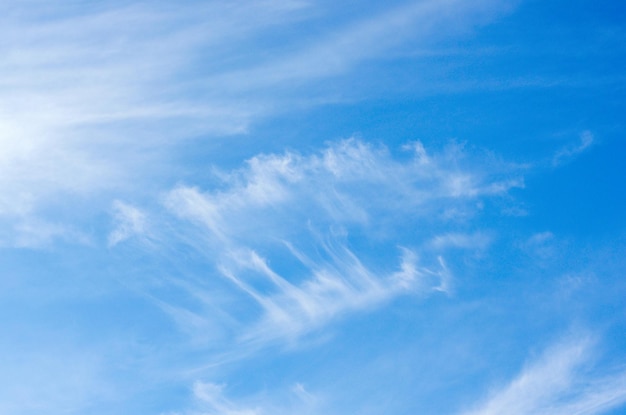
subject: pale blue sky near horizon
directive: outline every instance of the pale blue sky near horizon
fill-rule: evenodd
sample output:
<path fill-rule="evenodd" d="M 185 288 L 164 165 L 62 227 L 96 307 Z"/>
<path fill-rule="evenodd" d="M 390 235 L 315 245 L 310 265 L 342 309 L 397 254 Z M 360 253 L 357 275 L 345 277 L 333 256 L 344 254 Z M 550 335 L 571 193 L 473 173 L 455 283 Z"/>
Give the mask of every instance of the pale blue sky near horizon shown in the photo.
<path fill-rule="evenodd" d="M 626 414 L 626 140 L 625 135 L 626 5 L 610 0 L 410 0 L 343 2 L 300 0 L 191 1 L 183 4 L 125 0 L 49 2 L 11 0 L 0 3 L 0 323 L 0 414 L 173 415 L 362 415 Z"/>

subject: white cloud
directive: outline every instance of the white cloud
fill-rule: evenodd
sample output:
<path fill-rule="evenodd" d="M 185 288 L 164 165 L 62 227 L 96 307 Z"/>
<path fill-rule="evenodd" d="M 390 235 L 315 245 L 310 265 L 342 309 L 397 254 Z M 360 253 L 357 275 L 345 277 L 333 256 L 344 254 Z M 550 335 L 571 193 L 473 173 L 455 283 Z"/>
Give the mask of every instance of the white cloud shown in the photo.
<path fill-rule="evenodd" d="M 539 358 L 525 367 L 519 375 L 506 386 L 496 391 L 483 403 L 475 409 L 462 413 L 466 415 L 494 415 L 499 414 L 524 415 L 528 414 L 547 415 L 598 415 L 626 403 L 626 370 L 597 374 L 592 371 L 590 366 L 594 358 L 593 344 L 589 338 L 581 337 L 565 341 L 550 348 Z"/>
<path fill-rule="evenodd" d="M 309 405 L 314 405 L 318 401 L 318 397 L 308 391 L 302 383 L 295 383 L 292 387 L 292 392 L 303 402 Z"/>
<path fill-rule="evenodd" d="M 15 235 L 16 237 L 12 244 L 18 247 L 31 247 L 29 248 L 40 247 L 48 244 L 53 240 L 60 237 L 68 237 L 71 231 L 65 227 L 58 224 L 49 223 L 35 218 L 22 222 L 16 225 L 15 230 Z"/>
<path fill-rule="evenodd" d="M 198 94 L 198 81 L 207 74 L 196 68 L 198 59 L 219 60 L 236 48 L 230 47 L 273 27 L 297 20 L 307 4 L 297 1 L 251 1 L 237 5 L 217 2 L 169 7 L 163 4 L 134 4 L 121 6 L 115 2 L 100 3 L 98 7 L 74 4 L 50 8 L 26 2 L 1 5 L 0 44 L 0 96 L 0 215 L 13 217 L 31 215 L 62 198 L 94 197 L 113 192 L 139 191 L 155 170 L 166 175 L 168 152 L 182 140 L 201 134 L 226 134 L 244 131 L 251 114 L 259 111 L 242 102 L 235 102 L 227 96 L 216 96 L 206 91 Z M 210 50 L 213 56 L 202 56 Z"/>
<path fill-rule="evenodd" d="M 274 390 L 271 394 L 265 393 L 234 399 L 226 395 L 227 385 L 208 382 L 196 381 L 193 385 L 193 394 L 196 401 L 195 410 L 184 412 L 189 415 L 261 415 L 278 414 L 282 415 L 293 414 L 310 414 L 317 413 L 316 408 L 320 401 L 319 397 L 308 391 L 302 383 L 294 383 L 289 390 Z"/>
<path fill-rule="evenodd" d="M 420 228 L 446 229 L 449 221 L 437 215 L 444 208 L 455 207 L 459 212 L 473 207 L 482 198 L 503 194 L 519 182 L 508 168 L 475 161 L 455 145 L 429 155 L 419 142 L 411 145 L 414 156 L 404 161 L 396 160 L 387 148 L 349 139 L 328 145 L 323 151 L 308 156 L 292 152 L 281 155 L 261 155 L 251 158 L 243 169 L 218 173 L 223 185 L 207 191 L 180 185 L 163 198 L 166 208 L 184 222 L 178 227 L 178 236 L 199 250 L 219 275 L 247 297 L 250 307 L 262 310 L 258 320 L 243 322 L 249 327 L 242 339 L 255 342 L 283 338 L 294 338 L 323 326 L 348 312 L 370 309 L 403 293 L 450 292 L 452 280 L 451 274 L 438 251 L 453 246 L 464 249 L 487 245 L 490 239 L 480 231 L 472 235 L 448 232 L 430 244 L 430 254 L 423 259 L 415 246 L 398 247 L 404 243 L 430 239 L 427 233 L 420 234 Z M 356 247 L 351 239 L 353 233 L 364 235 L 376 246 L 372 252 Z M 408 226 L 417 231 L 405 240 L 401 236 Z M 381 249 L 390 259 L 372 261 Z M 464 177 L 463 184 L 449 185 L 457 177 Z"/>
<path fill-rule="evenodd" d="M 46 219 L 36 215 L 27 214 L 23 215 L 8 215 L 7 219 L 2 221 L 2 215 L 0 215 L 0 247 L 11 247 L 35 249 L 50 248 L 54 243 L 61 242 L 83 245 L 88 245 L 92 242 L 90 236 L 70 225 L 56 221 Z"/>
<path fill-rule="evenodd" d="M 583 131 L 580 135 L 580 139 L 578 143 L 568 145 L 562 148 L 556 152 L 553 158 L 552 163 L 553 166 L 557 166 L 567 162 L 571 160 L 592 146 L 594 142 L 594 138 L 593 134 L 589 131 Z"/>
<path fill-rule="evenodd" d="M 479 232 L 469 234 L 465 233 L 449 233 L 438 235 L 431 240 L 430 245 L 435 248 L 439 249 L 452 248 L 460 248 L 467 249 L 482 250 L 488 247 L 492 240 L 492 239 L 488 234 L 480 232 Z"/>
<path fill-rule="evenodd" d="M 532 235 L 525 241 L 520 244 L 520 248 L 530 255 L 535 257 L 540 260 L 546 260 L 556 255 L 557 249 L 559 242 L 553 233 L 549 231 L 544 231 Z"/>
<path fill-rule="evenodd" d="M 446 291 L 449 277 L 445 268 L 431 270 L 419 266 L 412 252 L 406 251 L 401 261 L 400 270 L 389 275 L 377 275 L 363 265 L 353 253 L 343 246 L 327 253 L 334 257 L 331 263 L 317 265 L 316 269 L 310 270 L 311 274 L 302 284 L 293 284 L 270 268 L 265 260 L 253 252 L 247 252 L 237 256 L 237 267 L 230 268 L 222 267 L 222 273 L 259 304 L 263 310 L 263 317 L 244 338 L 250 340 L 270 340 L 277 337 L 285 337 L 292 338 L 311 330 L 315 329 L 346 312 L 369 308 L 404 292 L 427 292 L 431 290 Z M 250 285 L 243 277 L 238 277 L 245 271 L 252 271 L 257 275 L 268 280 L 274 285 L 270 294 L 261 292 Z"/>
<path fill-rule="evenodd" d="M 202 404 L 202 415 L 260 415 L 262 412 L 258 409 L 244 408 L 225 397 L 223 391 L 225 386 L 212 383 L 206 383 L 198 381 L 194 384 L 193 389 L 194 395 Z"/>
<path fill-rule="evenodd" d="M 522 186 L 520 178 L 499 180 L 492 177 L 497 166 L 468 166 L 465 170 L 460 166 L 464 163 L 447 149 L 431 158 L 430 162 L 425 164 L 421 153 L 408 163 L 395 162 L 387 148 L 374 146 L 355 139 L 349 139 L 332 144 L 320 154 L 307 157 L 291 152 L 280 155 L 263 155 L 254 157 L 247 162 L 246 168 L 222 176 L 225 186 L 223 190 L 204 193 L 193 187 L 180 186 L 168 195 L 166 205 L 175 213 L 201 222 L 216 234 L 246 232 L 250 227 L 237 227 L 237 222 L 245 219 L 251 209 L 271 220 L 273 226 L 282 227 L 274 221 L 281 218 L 271 213 L 284 206 L 290 206 L 289 214 L 293 216 L 305 215 L 311 220 L 319 219 L 329 223 L 354 223 L 367 224 L 381 217 L 409 212 L 420 217 L 430 215 L 446 200 L 446 208 L 456 207 L 460 209 L 464 202 L 477 200 L 482 196 L 504 194 L 511 188 Z"/>
<path fill-rule="evenodd" d="M 441 37 L 443 26 L 448 36 L 452 33 L 466 30 L 510 8 L 510 3 L 490 0 L 475 1 L 470 3 L 459 0 L 428 0 L 426 1 L 408 1 L 391 10 L 346 26 L 293 54 L 253 68 L 225 75 L 217 84 L 224 84 L 237 89 L 252 89 L 276 86 L 339 75 L 346 72 L 365 61 L 387 54 L 397 45 L 410 40 L 425 43 L 435 37 Z"/>
<path fill-rule="evenodd" d="M 333 8 L 307 1 L 289 0 L 251 0 L 243 2 L 194 2 L 173 7 L 164 3 L 132 3 L 125 6 L 113 1 L 93 5 L 82 3 L 51 8 L 34 1 L 0 4 L 0 53 L 3 57 L 0 72 L 0 216 L 34 214 L 60 198 L 107 196 L 109 201 L 134 191 L 139 193 L 157 170 L 166 177 L 170 152 L 190 137 L 211 136 L 245 132 L 250 122 L 293 107 L 293 102 L 325 102 L 329 100 L 301 90 L 297 98 L 275 86 L 292 86 L 294 81 L 309 86 L 321 78 L 357 70 L 363 60 L 377 57 L 412 38 L 427 42 L 454 28 L 479 24 L 508 6 L 502 1 L 465 2 L 458 0 L 406 2 L 400 8 L 323 29 L 318 38 L 281 36 L 281 42 L 270 41 L 263 47 L 256 47 L 285 28 L 303 21 L 311 21 L 323 11 L 333 14 Z"/>
<path fill-rule="evenodd" d="M 114 212 L 115 228 L 109 235 L 108 240 L 109 246 L 113 246 L 133 236 L 141 236 L 145 234 L 147 230 L 147 221 L 145 213 L 135 207 L 120 201 L 115 201 L 113 205 Z"/>
<path fill-rule="evenodd" d="M 553 233 L 549 231 L 546 231 L 534 234 L 528 239 L 527 244 L 532 245 L 541 245 L 550 241 L 554 239 L 554 237 L 555 237 Z"/>

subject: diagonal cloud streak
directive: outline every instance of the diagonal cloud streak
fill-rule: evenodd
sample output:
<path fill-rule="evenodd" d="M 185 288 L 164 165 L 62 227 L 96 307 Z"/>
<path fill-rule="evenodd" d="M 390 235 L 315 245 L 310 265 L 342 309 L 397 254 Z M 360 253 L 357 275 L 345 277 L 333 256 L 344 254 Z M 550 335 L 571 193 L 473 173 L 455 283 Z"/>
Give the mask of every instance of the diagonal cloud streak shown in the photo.
<path fill-rule="evenodd" d="M 497 391 L 484 403 L 474 410 L 463 412 L 463 415 L 492 415 L 505 413 L 513 415 L 533 414 L 542 415 L 599 415 L 618 407 L 626 402 L 626 369 L 613 373 L 598 375 L 589 372 L 589 366 L 594 354 L 593 343 L 589 338 L 581 337 L 558 344 L 547 350 L 541 358 L 530 364 L 508 385 Z"/>

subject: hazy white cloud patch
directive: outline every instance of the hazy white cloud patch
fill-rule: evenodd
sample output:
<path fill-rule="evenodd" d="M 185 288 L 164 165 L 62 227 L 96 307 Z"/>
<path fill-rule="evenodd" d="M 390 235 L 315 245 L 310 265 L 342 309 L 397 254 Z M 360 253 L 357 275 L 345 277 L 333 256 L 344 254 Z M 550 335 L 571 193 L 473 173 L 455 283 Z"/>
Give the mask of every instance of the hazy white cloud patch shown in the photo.
<path fill-rule="evenodd" d="M 552 166 L 558 166 L 568 162 L 573 159 L 593 145 L 594 141 L 594 135 L 589 131 L 585 131 L 580 134 L 580 138 L 578 142 L 566 146 L 558 150 L 555 154 L 552 161 Z"/>
<path fill-rule="evenodd" d="M 431 246 L 438 249 L 453 248 L 458 248 L 478 250 L 483 250 L 487 248 L 492 241 L 492 237 L 488 234 L 483 232 L 477 232 L 475 233 L 448 233 L 434 237 L 430 243 Z"/>
<path fill-rule="evenodd" d="M 548 231 L 539 232 L 532 235 L 526 240 L 519 244 L 520 248 L 528 254 L 533 256 L 541 260 L 545 260 L 554 257 L 559 251 L 559 247 L 560 241 L 552 232 Z"/>
<path fill-rule="evenodd" d="M 457 0 L 407 2 L 390 11 L 364 16 L 315 31 L 319 36 L 283 36 L 281 31 L 306 21 L 314 26 L 319 13 L 334 13 L 334 9 L 315 2 L 288 0 L 252 0 L 240 3 L 196 2 L 172 7 L 164 3 L 126 3 L 107 1 L 94 5 L 79 3 L 51 8 L 35 2 L 11 2 L 0 5 L 0 53 L 3 57 L 0 70 L 0 215 L 13 215 L 47 206 L 55 198 L 138 191 L 155 170 L 164 174 L 170 152 L 191 138 L 245 133 L 251 122 L 294 107 L 293 102 L 327 102 L 331 97 L 317 97 L 313 89 L 301 90 L 297 99 L 286 92 L 295 80 L 309 88 L 322 78 L 357 71 L 363 60 L 378 57 L 414 38 L 425 44 L 441 36 L 442 28 L 467 28 L 483 23 L 509 7 L 502 1 L 484 1 L 469 3 Z"/>
<path fill-rule="evenodd" d="M 226 74 L 215 85 L 226 85 L 235 89 L 248 90 L 294 84 L 343 74 L 366 61 L 391 53 L 402 43 L 411 42 L 424 45 L 435 38 L 442 37 L 444 32 L 448 35 L 469 30 L 476 25 L 483 24 L 498 15 L 509 10 L 512 3 L 495 0 L 483 0 L 470 3 L 458 0 L 405 1 L 391 10 L 355 22 L 351 22 L 292 54 L 281 57 L 249 69 Z"/>
<path fill-rule="evenodd" d="M 194 396 L 201 402 L 201 415 L 260 415 L 264 412 L 257 408 L 245 408 L 227 398 L 224 394 L 225 385 L 210 383 L 206 383 L 198 381 L 194 384 L 193 389 Z"/>
<path fill-rule="evenodd" d="M 591 272 L 579 272 L 575 273 L 568 273 L 560 277 L 557 281 L 558 296 L 565 298 L 574 294 L 584 292 L 594 285 L 598 283 L 598 276 Z"/>
<path fill-rule="evenodd" d="M 89 245 L 93 243 L 91 236 L 80 229 L 74 226 L 58 221 L 46 219 L 34 214 L 26 215 L 9 215 L 5 218 L 0 217 L 0 229 L 0 247 L 26 248 L 33 249 L 41 249 L 50 247 L 59 242 L 64 243 L 83 245 Z"/>
<path fill-rule="evenodd" d="M 301 383 L 297 382 L 289 388 L 278 388 L 279 390 L 268 391 L 250 396 L 235 398 L 230 396 L 228 385 L 210 382 L 196 381 L 193 385 L 192 390 L 195 403 L 191 405 L 194 409 L 174 414 L 197 415 L 268 415 L 273 414 L 284 415 L 297 413 L 302 414 L 315 414 L 319 413 L 316 408 L 321 401 L 319 396 L 312 393 Z"/>
<path fill-rule="evenodd" d="M 31 247 L 31 248 L 43 246 L 48 244 L 53 240 L 62 237 L 68 237 L 71 232 L 64 226 L 34 219 L 22 222 L 15 227 L 16 237 L 13 244 L 18 247 Z"/>
<path fill-rule="evenodd" d="M 97 7 L 86 4 L 74 4 L 52 9 L 28 2 L 3 4 L 0 8 L 0 53 L 3 57 L 0 72 L 0 216 L 22 216 L 46 208 L 60 198 L 93 197 L 115 192 L 136 191 L 154 171 L 167 169 L 168 153 L 180 142 L 199 135 L 222 135 L 245 132 L 250 118 L 264 112 L 262 104 L 249 104 L 225 93 L 218 96 L 208 90 L 198 91 L 197 85 L 209 72 L 227 70 L 219 65 L 215 68 L 198 68 L 198 61 L 221 62 L 240 44 L 272 28 L 301 19 L 307 3 L 294 1 L 249 1 L 239 5 L 217 2 L 183 5 L 171 8 L 163 4 L 120 4 L 116 2 L 102 2 Z"/>
<path fill-rule="evenodd" d="M 144 236 L 148 230 L 147 219 L 145 213 L 133 206 L 120 201 L 115 201 L 113 205 L 114 213 L 115 228 L 110 233 L 108 237 L 108 242 L 109 246 L 113 246 L 125 240 L 134 236 Z"/>
<path fill-rule="evenodd" d="M 240 3 L 216 2 L 193 2 L 175 7 L 159 2 L 148 3 L 104 1 L 96 5 L 77 3 L 51 8 L 36 2 L 11 2 L 0 4 L 0 96 L 0 216 L 9 222 L 30 220 L 59 200 L 80 198 L 96 202 L 84 211 L 95 211 L 95 204 L 106 207 L 114 200 L 145 191 L 156 173 L 165 178 L 177 169 L 170 156 L 194 139 L 246 133 L 252 122 L 304 105 L 316 105 L 334 100 L 334 93 L 321 97 L 315 92 L 321 79 L 359 71 L 363 61 L 380 57 L 412 40 L 425 44 L 442 37 L 440 27 L 466 29 L 486 22 L 509 7 L 502 1 L 463 2 L 458 0 L 405 2 L 390 10 L 367 14 L 312 30 L 317 36 L 284 36 L 302 22 L 315 26 L 318 17 L 338 11 L 321 2 L 290 0 L 251 0 Z M 261 181 L 263 188 L 250 184 L 249 193 L 269 200 L 278 196 L 279 184 Z M 138 229 L 128 221 L 109 236 L 109 245 L 116 245 Z M 4 241 L 35 239 L 22 232 L 20 237 L 13 226 L 0 225 Z M 338 196 L 326 199 L 326 210 L 345 211 L 351 201 Z M 356 204 L 349 207 L 356 220 L 366 220 Z M 450 186 L 465 187 L 464 177 L 451 178 Z M 299 87 L 296 97 L 292 92 L 295 81 Z M 71 227 L 57 219 L 59 228 Z M 17 245 L 42 245 L 26 241 Z"/>
<path fill-rule="evenodd" d="M 307 390 L 304 384 L 298 382 L 293 385 L 291 389 L 292 391 L 300 400 L 309 405 L 313 405 L 319 401 L 319 397 Z"/>
<path fill-rule="evenodd" d="M 473 410 L 461 412 L 465 415 L 495 415 L 504 413 L 514 415 L 536 414 L 541 415 L 599 415 L 626 403 L 626 370 L 623 365 L 596 373 L 593 363 L 597 355 L 593 340 L 584 336 L 578 336 L 566 340 L 547 349 L 543 355 L 528 364 L 509 384 L 494 391 L 486 401 Z"/>

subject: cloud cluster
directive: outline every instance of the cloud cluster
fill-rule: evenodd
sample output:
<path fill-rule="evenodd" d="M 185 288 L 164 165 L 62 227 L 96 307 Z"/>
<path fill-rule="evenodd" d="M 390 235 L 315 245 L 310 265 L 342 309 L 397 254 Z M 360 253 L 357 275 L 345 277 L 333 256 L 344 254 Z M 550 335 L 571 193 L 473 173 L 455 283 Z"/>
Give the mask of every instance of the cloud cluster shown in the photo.
<path fill-rule="evenodd" d="M 316 29 L 320 36 L 292 36 L 295 25 L 306 23 L 315 27 L 319 17 L 338 12 L 328 4 L 296 0 L 251 0 L 239 3 L 193 1 L 176 7 L 158 1 L 153 3 L 104 1 L 97 5 L 78 3 L 51 8 L 34 1 L 0 4 L 0 53 L 3 57 L 0 74 L 0 218 L 35 229 L 35 222 L 51 226 L 42 211 L 68 197 L 115 199 L 132 192 L 139 192 L 154 173 L 167 177 L 171 153 L 191 139 L 245 133 L 251 122 L 275 114 L 335 99 L 336 92 L 320 96 L 315 91 L 320 79 L 355 73 L 364 61 L 376 58 L 408 42 L 428 43 L 441 36 L 442 28 L 468 28 L 485 21 L 506 8 L 503 1 L 491 0 L 469 3 L 458 0 L 402 2 L 383 12 L 358 14 L 359 18 Z M 2 243 L 10 245 L 15 238 L 9 234 Z M 16 230 L 0 224 L 7 235 Z"/>
<path fill-rule="evenodd" d="M 231 5 L 221 2 L 200 3 L 194 2 L 173 8 L 160 2 L 123 4 L 113 1 L 102 2 L 97 5 L 79 3 L 51 8 L 34 1 L 3 3 L 0 7 L 0 53 L 3 57 L 0 70 L 0 219 L 35 229 L 38 223 L 45 223 L 45 211 L 69 198 L 84 199 L 114 198 L 116 194 L 141 191 L 142 184 L 156 171 L 167 175 L 167 154 L 182 141 L 201 134 L 223 135 L 245 131 L 252 110 L 249 105 L 207 92 L 211 87 L 199 88 L 198 83 L 209 75 L 209 70 L 199 67 L 199 61 L 221 61 L 233 46 L 277 26 L 296 21 L 305 3 L 290 0 L 264 1 L 251 0 L 240 5 Z M 17 231 L 0 224 L 7 235 L 0 243 L 11 244 Z"/>
<path fill-rule="evenodd" d="M 479 214 L 482 199 L 504 196 L 509 189 L 524 184 L 514 169 L 478 161 L 454 143 L 430 155 L 419 141 L 404 147 L 404 154 L 394 156 L 388 148 L 353 139 L 331 143 L 322 151 L 308 155 L 291 152 L 256 156 L 247 161 L 245 167 L 230 172 L 216 171 L 218 183 L 207 189 L 181 185 L 168 192 L 163 200 L 166 211 L 177 219 L 166 228 L 174 233 L 160 239 L 176 239 L 200 253 L 209 285 L 219 285 L 235 296 L 230 305 L 208 293 L 195 308 L 187 304 L 170 303 L 163 309 L 184 325 L 186 314 L 190 328 L 207 319 L 205 310 L 212 303 L 219 303 L 222 311 L 236 320 L 239 340 L 263 343 L 275 339 L 293 339 L 323 326 L 348 312 L 370 309 L 405 293 L 451 292 L 452 277 L 443 257 L 447 248 L 464 249 L 487 246 L 488 238 L 481 233 L 470 235 L 452 232 L 469 214 Z M 141 217 L 138 212 L 118 203 L 118 216 L 122 215 L 121 225 L 109 237 L 110 241 L 120 241 L 131 232 L 137 232 Z M 186 291 L 195 295 L 205 289 L 183 276 Z M 432 234 L 442 234 L 432 240 Z"/>

